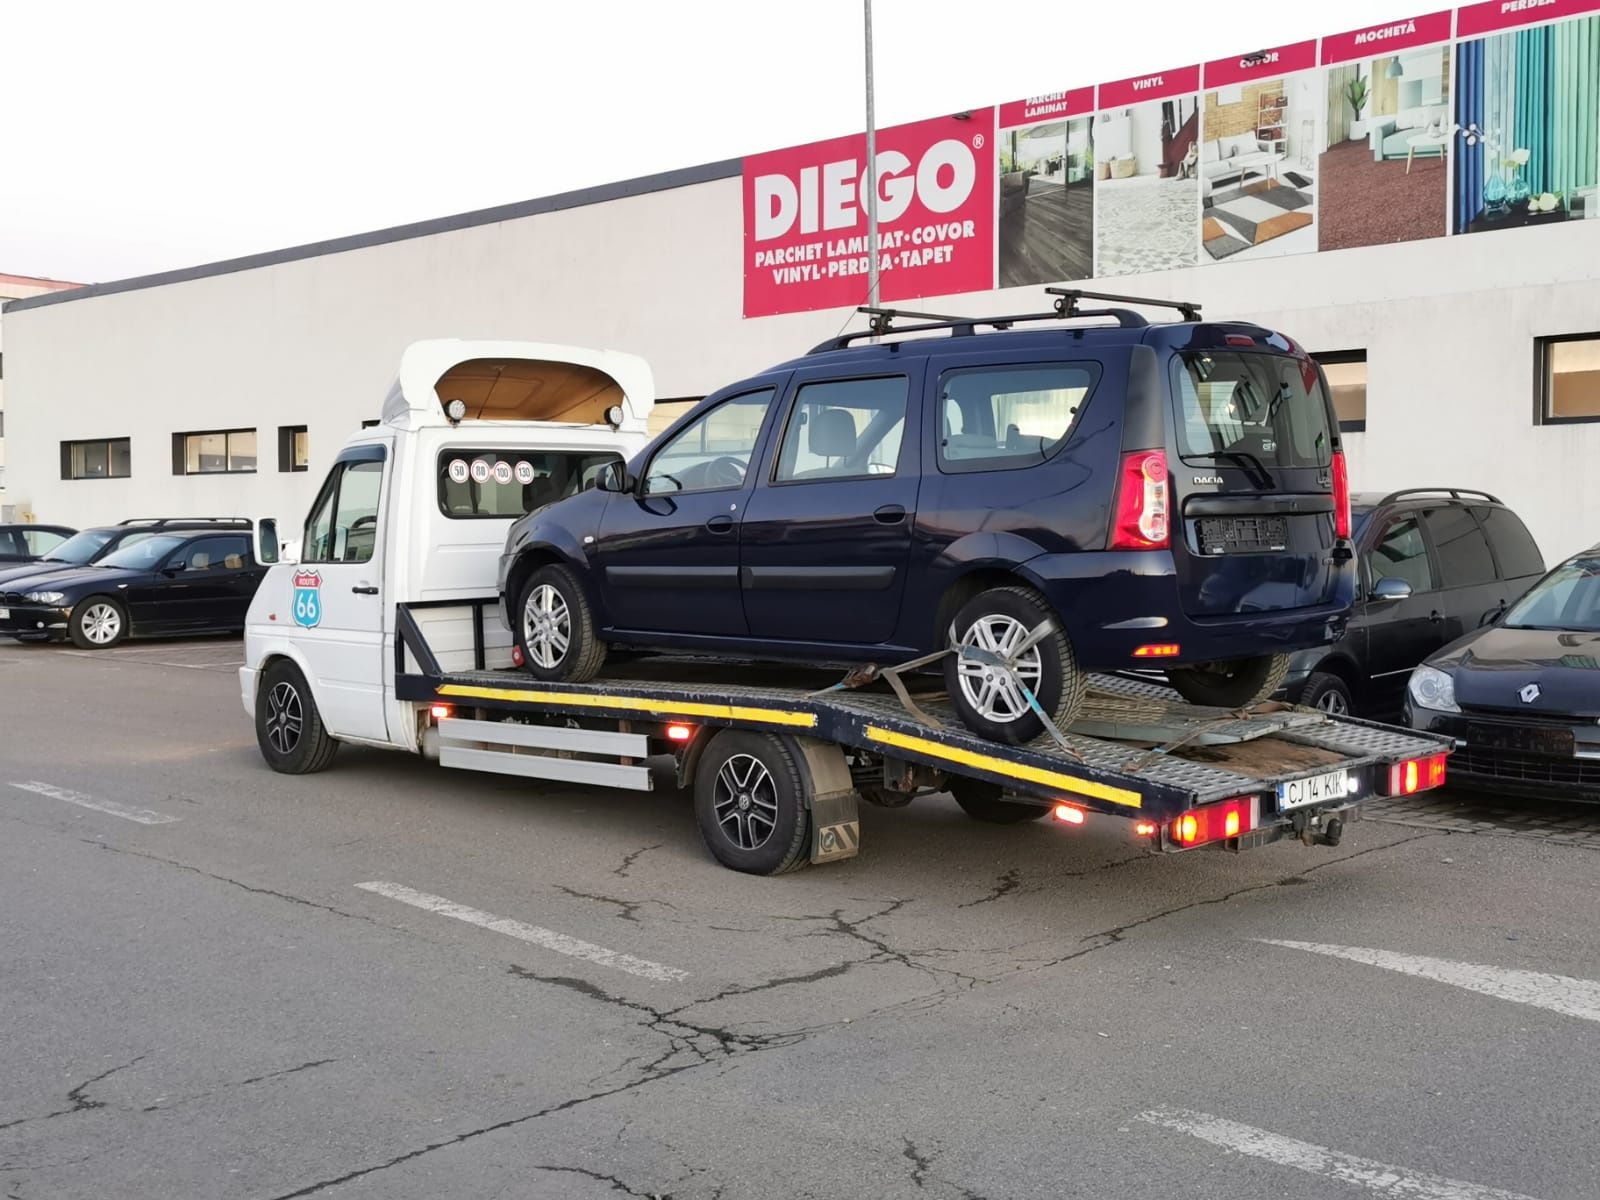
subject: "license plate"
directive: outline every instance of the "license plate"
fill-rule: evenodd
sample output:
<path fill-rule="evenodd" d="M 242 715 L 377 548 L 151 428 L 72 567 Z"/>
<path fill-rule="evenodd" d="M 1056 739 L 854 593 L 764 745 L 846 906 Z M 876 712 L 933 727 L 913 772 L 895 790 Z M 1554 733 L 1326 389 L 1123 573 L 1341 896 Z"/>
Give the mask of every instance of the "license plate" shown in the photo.
<path fill-rule="evenodd" d="M 1287 781 L 1278 785 L 1278 807 L 1279 811 L 1332 801 L 1339 801 L 1355 794 L 1358 789 L 1356 777 L 1347 771 L 1337 771 L 1306 778 Z"/>
<path fill-rule="evenodd" d="M 1258 515 L 1220 518 L 1202 518 L 1197 521 L 1197 531 L 1201 554 L 1218 555 L 1233 553 L 1254 553 L 1283 551 L 1287 546 L 1288 525 L 1286 517 L 1273 515 Z"/>
<path fill-rule="evenodd" d="M 1468 744 L 1491 749 L 1514 750 L 1553 756 L 1572 757 L 1575 752 L 1575 733 L 1570 729 L 1529 726 L 1471 724 L 1468 728 Z"/>
<path fill-rule="evenodd" d="M 11 614 L 9 608 L 0 608 L 0 620 L 5 620 L 10 618 Z"/>

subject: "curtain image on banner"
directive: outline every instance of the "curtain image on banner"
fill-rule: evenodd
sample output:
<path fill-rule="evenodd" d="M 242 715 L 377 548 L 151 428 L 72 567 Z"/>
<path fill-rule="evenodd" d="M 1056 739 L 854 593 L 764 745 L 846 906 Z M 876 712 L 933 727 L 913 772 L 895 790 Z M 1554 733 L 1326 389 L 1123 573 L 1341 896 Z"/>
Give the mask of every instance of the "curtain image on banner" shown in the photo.
<path fill-rule="evenodd" d="M 1199 165 L 1203 209 L 1201 243 L 1209 261 L 1248 260 L 1316 250 L 1317 155 L 1321 148 L 1319 130 L 1323 101 L 1318 71 L 1303 71 L 1287 77 L 1268 78 L 1221 87 L 1205 92 Z"/>
<path fill-rule="evenodd" d="M 1001 288 L 1091 279 L 1093 272 L 1093 186 L 1094 156 L 1090 118 L 1082 116 L 1000 128 L 997 156 L 998 214 L 998 283 Z"/>
<path fill-rule="evenodd" d="M 1096 154 L 1096 260 L 1098 275 L 1113 276 L 1194 266 L 1199 252 L 1193 223 L 1200 202 L 1198 93 L 1189 93 L 1166 99 L 1103 111 L 1097 116 L 1094 131 Z"/>
<path fill-rule="evenodd" d="M 1600 16 L 1498 34 L 1459 44 L 1457 50 L 1455 118 L 1454 231 L 1461 234 L 1599 218 L 1597 156 L 1600 152 Z"/>

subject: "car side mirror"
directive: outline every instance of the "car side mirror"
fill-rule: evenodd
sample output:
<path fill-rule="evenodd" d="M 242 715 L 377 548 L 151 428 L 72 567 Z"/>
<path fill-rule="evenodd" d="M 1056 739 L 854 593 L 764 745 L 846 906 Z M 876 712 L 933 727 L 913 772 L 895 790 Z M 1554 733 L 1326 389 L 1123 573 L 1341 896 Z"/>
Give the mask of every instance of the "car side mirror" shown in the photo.
<path fill-rule="evenodd" d="M 256 555 L 258 563 L 271 566 L 280 560 L 280 546 L 278 538 L 275 519 L 263 518 L 258 522 Z"/>
<path fill-rule="evenodd" d="M 1378 580 L 1372 588 L 1371 597 L 1374 601 L 1390 602 L 1408 599 L 1412 594 L 1412 587 L 1407 581 L 1392 577 L 1385 577 Z"/>
<path fill-rule="evenodd" d="M 181 562 L 164 564 L 160 569 L 160 574 L 168 578 L 173 578 L 185 572 L 185 565 Z"/>
<path fill-rule="evenodd" d="M 623 494 L 633 493 L 637 486 L 637 479 L 629 473 L 624 464 L 613 462 L 603 467 L 596 477 L 595 486 L 602 491 Z"/>

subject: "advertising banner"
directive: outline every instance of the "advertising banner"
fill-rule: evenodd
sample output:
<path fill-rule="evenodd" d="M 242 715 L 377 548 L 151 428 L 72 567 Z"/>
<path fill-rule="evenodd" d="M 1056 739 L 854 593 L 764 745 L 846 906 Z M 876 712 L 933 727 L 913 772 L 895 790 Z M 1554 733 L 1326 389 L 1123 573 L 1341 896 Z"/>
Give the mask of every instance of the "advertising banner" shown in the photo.
<path fill-rule="evenodd" d="M 744 314 L 748 317 L 861 305 L 868 299 L 867 197 L 869 192 L 864 133 L 744 158 L 743 170 L 744 252 Z M 994 108 L 987 108 L 877 131 L 880 298 L 887 302 L 931 295 L 989 290 L 993 286 L 995 189 Z"/>
<path fill-rule="evenodd" d="M 1092 132 L 1094 88 L 1090 85 L 1003 104 L 998 109 L 999 147 L 997 157 L 998 231 L 997 243 L 999 287 L 1011 287 L 1084 280 L 1093 277 L 1093 177 L 1095 165 Z"/>
<path fill-rule="evenodd" d="M 1458 10 L 1456 33 L 1457 38 L 1469 38 L 1540 22 L 1600 12 L 1600 0 L 1489 0 L 1489 2 L 1466 5 Z"/>
<path fill-rule="evenodd" d="M 1321 40 L 1321 60 L 1324 65 L 1342 63 L 1395 53 L 1405 49 L 1446 41 L 1450 39 L 1453 13 L 1450 9 L 1421 16 L 1368 26 L 1338 34 L 1325 36 Z"/>
<path fill-rule="evenodd" d="M 1098 86 L 1099 110 L 1094 123 L 1096 276 L 1115 276 L 1195 266 L 1200 245 L 1196 220 L 1201 198 L 1199 173 L 1200 137 L 1199 106 L 1200 66 L 1193 65 L 1143 74 Z"/>

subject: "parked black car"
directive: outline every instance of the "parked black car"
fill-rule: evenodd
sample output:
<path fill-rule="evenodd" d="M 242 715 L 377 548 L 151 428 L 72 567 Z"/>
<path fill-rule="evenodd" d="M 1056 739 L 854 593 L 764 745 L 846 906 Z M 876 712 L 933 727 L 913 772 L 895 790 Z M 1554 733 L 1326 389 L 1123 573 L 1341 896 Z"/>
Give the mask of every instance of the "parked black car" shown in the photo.
<path fill-rule="evenodd" d="M 82 648 L 104 648 L 129 636 L 243 630 L 248 605 L 267 568 L 255 562 L 250 533 L 212 530 L 155 531 L 88 565 L 59 567 L 6 583 L 0 594 L 0 632 L 23 638 L 58 638 L 65 635 Z"/>
<path fill-rule="evenodd" d="M 67 527 L 52 525 L 26 524 L 0 524 L 0 564 L 29 563 L 42 558 L 61 543 L 72 536 L 75 531 Z"/>
<path fill-rule="evenodd" d="M 1469 489 L 1405 489 L 1386 495 L 1359 493 L 1351 499 L 1361 567 L 1359 593 L 1346 633 L 1332 645 L 1299 652 L 1292 658 L 1285 691 L 1291 701 L 1337 712 L 1392 719 L 1398 714 L 1410 670 L 1448 643 L 1498 617 L 1545 573 L 1539 548 L 1520 519 L 1495 496 Z"/>
<path fill-rule="evenodd" d="M 1356 590 L 1345 465 L 1327 388 L 1317 364 L 1287 336 L 1252 324 L 1205 322 L 1186 304 L 1181 321 L 1154 325 L 1125 307 L 1082 312 L 1069 292 L 1056 314 L 942 321 L 908 327 L 873 345 L 853 333 L 707 397 L 628 464 L 603 471 L 597 487 L 535 511 L 512 526 L 499 577 L 508 620 L 529 670 L 547 680 L 585 680 L 598 672 L 608 644 L 811 662 L 903 662 L 952 645 L 975 648 L 974 660 L 945 656 L 946 687 L 964 723 L 989 738 L 1024 742 L 1043 731 L 1038 713 L 995 660 L 1009 660 L 1045 715 L 1064 725 L 1077 713 L 1089 671 L 1156 666 L 1190 702 L 1237 706 L 1278 690 L 1293 650 L 1327 643 L 1340 633 Z M 1010 328 L 1059 316 L 1113 318 L 1115 325 Z M 1049 618 L 1056 628 L 1037 643 L 1027 638 Z"/>
<path fill-rule="evenodd" d="M 1406 718 L 1413 727 L 1450 735 L 1458 741 L 1447 768 L 1450 784 L 1543 798 L 1555 795 L 1600 801 L 1600 545 L 1563 562 L 1541 580 L 1495 624 L 1468 634 L 1432 656 L 1411 675 L 1406 695 Z"/>
<path fill-rule="evenodd" d="M 75 533 L 57 544 L 36 561 L 0 566 L 0 592 L 22 590 L 22 581 L 33 575 L 67 566 L 82 566 L 99 561 L 111 553 L 163 531 L 192 531 L 229 529 L 250 530 L 251 522 L 242 518 L 143 518 L 126 520 L 115 525 L 89 527 Z"/>

